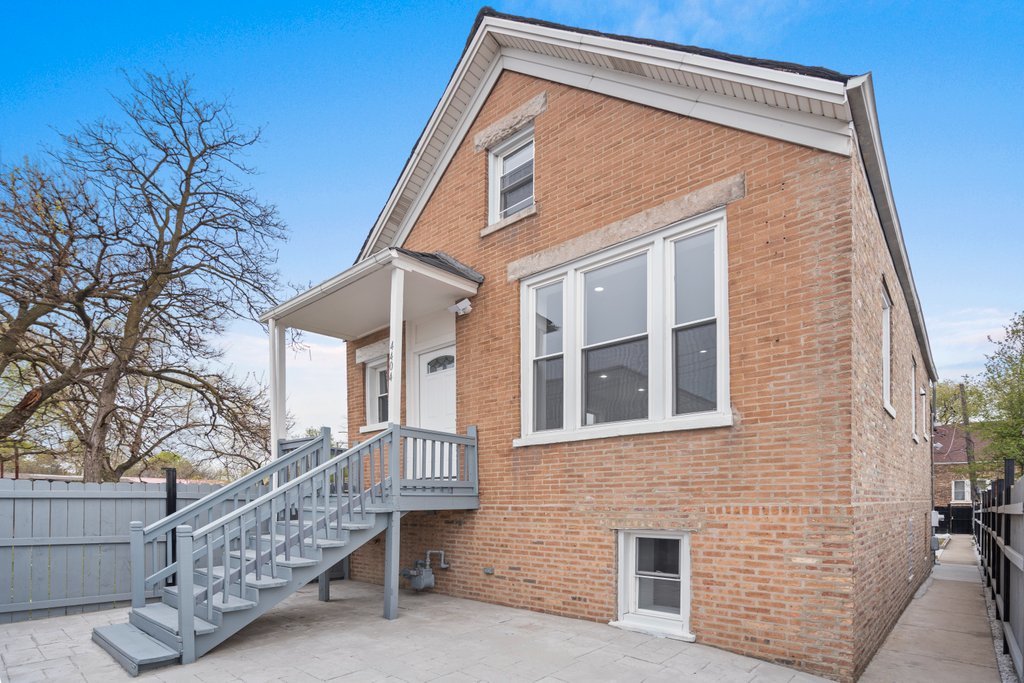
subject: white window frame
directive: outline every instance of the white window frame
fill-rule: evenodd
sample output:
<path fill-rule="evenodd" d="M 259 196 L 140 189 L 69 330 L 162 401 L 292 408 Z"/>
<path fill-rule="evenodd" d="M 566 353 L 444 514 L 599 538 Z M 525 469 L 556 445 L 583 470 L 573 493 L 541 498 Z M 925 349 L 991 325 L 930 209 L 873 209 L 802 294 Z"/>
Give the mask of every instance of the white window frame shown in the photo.
<path fill-rule="evenodd" d="M 628 630 L 692 642 L 697 639 L 690 629 L 691 593 L 691 564 L 690 531 L 676 531 L 633 529 L 618 530 L 618 599 L 617 618 L 610 625 Z M 661 538 L 679 540 L 680 554 L 679 562 L 680 612 L 678 616 L 638 609 L 637 605 L 635 564 L 636 560 L 636 543 L 638 538 Z"/>
<path fill-rule="evenodd" d="M 891 380 L 892 358 L 892 329 L 891 322 L 893 302 L 884 280 L 882 286 L 882 331 L 881 347 L 882 369 L 882 389 L 883 405 L 885 409 L 892 417 L 896 418 L 896 412 L 891 400 L 892 394 Z"/>
<path fill-rule="evenodd" d="M 727 229 L 725 209 L 718 210 L 678 223 L 526 279 L 521 282 L 521 437 L 513 441 L 514 446 L 567 442 L 626 435 L 728 426 L 733 424 L 729 387 L 729 355 L 727 271 Z M 648 385 L 648 418 L 591 425 L 582 425 L 583 288 L 581 284 L 585 272 L 643 253 L 648 254 Z M 715 235 L 715 312 L 717 343 L 717 407 L 714 411 L 673 415 L 672 393 L 674 385 L 672 335 L 674 324 L 674 262 L 672 245 L 676 240 L 711 230 Z M 533 290 L 559 281 L 563 281 L 563 383 L 563 427 L 559 430 L 533 431 L 533 350 L 535 315 Z"/>
<path fill-rule="evenodd" d="M 360 432 L 380 431 L 387 428 L 387 421 L 380 421 L 377 402 L 380 396 L 377 381 L 379 372 L 387 370 L 388 357 L 384 356 L 366 362 L 364 374 L 365 390 L 365 417 L 366 425 L 360 428 Z"/>
<path fill-rule="evenodd" d="M 529 125 L 488 150 L 488 224 L 492 225 L 512 218 L 533 208 L 536 202 L 536 143 L 533 126 Z M 532 190 L 530 203 L 509 216 L 502 216 L 500 207 L 501 197 L 500 183 L 502 174 L 501 169 L 503 159 L 519 149 L 529 141 L 533 142 L 533 156 L 534 170 L 531 180 Z"/>
<path fill-rule="evenodd" d="M 917 380 L 918 368 L 916 357 L 912 357 L 911 369 L 910 396 L 911 420 L 911 425 L 912 439 L 914 443 L 920 443 L 920 438 L 918 432 L 918 423 L 917 419 L 918 415 L 918 398 L 917 394 L 918 390 Z"/>
<path fill-rule="evenodd" d="M 952 503 L 971 503 L 971 494 L 970 479 L 965 479 L 963 480 L 953 480 L 951 483 L 951 497 L 950 499 Z M 956 488 L 955 484 L 959 481 L 963 481 L 964 485 L 965 499 L 956 499 Z"/>
<path fill-rule="evenodd" d="M 930 420 L 930 415 L 928 401 L 928 394 L 926 385 L 922 384 L 920 387 L 921 411 L 921 434 L 925 442 L 929 442 L 931 429 Z"/>

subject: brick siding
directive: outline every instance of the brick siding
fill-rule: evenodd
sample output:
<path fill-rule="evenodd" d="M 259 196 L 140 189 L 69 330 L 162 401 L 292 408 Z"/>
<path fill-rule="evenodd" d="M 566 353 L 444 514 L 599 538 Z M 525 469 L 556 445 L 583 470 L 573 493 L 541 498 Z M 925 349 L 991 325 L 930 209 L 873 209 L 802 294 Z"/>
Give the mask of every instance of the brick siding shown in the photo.
<path fill-rule="evenodd" d="M 859 166 L 845 158 L 572 88 L 508 72 L 503 73 L 404 245 L 417 250 L 443 250 L 486 275 L 471 314 L 456 319 L 458 429 L 479 426 L 480 511 L 409 514 L 402 521 L 402 566 L 409 566 L 429 548 L 445 548 L 452 567 L 437 573 L 437 590 L 453 595 L 597 621 L 616 618 L 616 528 L 692 530 L 692 630 L 701 642 L 843 680 L 853 680 L 886 634 L 930 563 L 926 514 L 931 506 L 928 444 L 912 444 L 902 395 L 911 354 L 917 352 L 903 297 L 894 289 L 895 421 L 880 405 L 879 301 L 881 277 L 896 283 Z M 745 174 L 747 196 L 728 205 L 730 380 L 735 426 L 515 448 L 511 441 L 520 435 L 519 286 L 505 277 L 507 263 L 739 173 Z M 535 120 L 537 214 L 481 239 L 487 216 L 486 153 L 473 150 L 473 135 L 543 91 L 549 108 Z M 354 350 L 384 333 L 348 345 L 349 423 L 355 429 L 365 422 L 363 367 L 355 363 Z M 381 579 L 383 540 L 353 556 L 353 575 L 366 580 Z M 852 434 L 871 436 L 854 449 Z M 915 579 L 907 582 L 909 556 Z"/>

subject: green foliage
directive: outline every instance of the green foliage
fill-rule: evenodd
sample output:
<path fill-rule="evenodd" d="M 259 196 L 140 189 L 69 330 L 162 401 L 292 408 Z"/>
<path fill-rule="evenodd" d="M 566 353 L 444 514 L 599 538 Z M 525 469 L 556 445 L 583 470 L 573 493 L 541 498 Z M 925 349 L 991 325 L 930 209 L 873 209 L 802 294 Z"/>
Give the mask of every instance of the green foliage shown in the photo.
<path fill-rule="evenodd" d="M 995 460 L 1012 458 L 1024 463 L 1024 313 L 1017 313 L 1006 328 L 1004 339 L 997 341 L 993 340 L 996 347 L 995 352 L 988 357 L 981 379 L 993 419 L 979 425 L 979 432 L 990 441 L 985 453 L 986 457 Z"/>
<path fill-rule="evenodd" d="M 988 402 L 988 397 L 983 384 L 979 379 L 965 376 L 959 380 L 942 380 L 935 385 L 935 417 L 937 425 L 955 424 L 960 425 L 965 423 L 962 408 L 959 386 L 963 384 L 965 388 L 969 418 L 972 423 L 977 422 L 988 417 L 991 411 Z"/>

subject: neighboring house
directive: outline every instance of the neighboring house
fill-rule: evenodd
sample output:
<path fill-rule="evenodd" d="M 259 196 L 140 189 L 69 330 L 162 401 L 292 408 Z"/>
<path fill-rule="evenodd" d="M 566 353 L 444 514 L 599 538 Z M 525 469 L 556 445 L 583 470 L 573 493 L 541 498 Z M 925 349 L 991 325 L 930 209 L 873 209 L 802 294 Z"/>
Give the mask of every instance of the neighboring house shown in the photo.
<path fill-rule="evenodd" d="M 936 425 L 933 431 L 932 442 L 933 481 L 933 503 L 936 509 L 943 517 L 938 528 L 938 532 L 971 533 L 972 507 L 976 497 L 971 488 L 966 443 L 966 433 L 962 425 Z M 976 484 L 979 490 L 987 489 L 990 481 L 1000 477 L 998 472 L 987 469 L 978 472 Z M 984 455 L 986 440 L 973 436 L 976 462 L 984 463 L 987 459 Z"/>
<path fill-rule="evenodd" d="M 348 411 L 352 442 L 364 441 L 371 499 L 389 516 L 387 540 L 376 544 L 352 531 L 352 576 L 386 583 L 385 613 L 394 617 L 398 566 L 411 567 L 433 549 L 444 550 L 450 567 L 435 571 L 438 592 L 579 618 L 712 645 L 851 682 L 859 675 L 931 568 L 929 398 L 935 370 L 887 173 L 870 75 L 858 76 L 635 38 L 619 37 L 483 10 L 452 76 L 353 267 L 269 312 L 274 442 L 285 434 L 284 335 L 288 326 L 348 340 Z M 202 543 L 213 544 L 247 523 L 236 518 L 209 523 Z M 397 434 L 404 445 L 401 458 L 374 437 Z M 434 442 L 393 425 L 409 425 L 439 432 Z M 435 494 L 409 504 L 421 482 Z M 388 451 L 388 477 L 373 473 Z M 293 569 L 292 587 L 312 576 Z M 450 479 L 454 500 L 439 495 Z M 473 447 L 463 452 L 453 431 Z"/>

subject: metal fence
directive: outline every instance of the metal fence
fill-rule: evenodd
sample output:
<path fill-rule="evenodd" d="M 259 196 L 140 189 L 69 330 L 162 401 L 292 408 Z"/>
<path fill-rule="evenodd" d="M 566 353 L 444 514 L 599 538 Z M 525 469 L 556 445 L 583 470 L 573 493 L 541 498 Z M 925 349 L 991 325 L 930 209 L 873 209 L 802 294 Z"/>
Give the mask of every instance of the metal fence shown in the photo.
<path fill-rule="evenodd" d="M 0 479 L 0 623 L 95 611 L 130 602 L 129 525 L 134 519 L 149 524 L 165 516 L 166 497 L 164 484 L 128 483 L 85 484 L 76 482 Z M 177 499 L 179 509 L 220 487 L 212 484 L 177 484 Z"/>
<path fill-rule="evenodd" d="M 1024 571 L 1024 482 L 1015 484 L 1015 462 L 1007 459 L 1004 464 L 1004 477 L 993 482 L 990 489 L 982 493 L 975 514 L 974 531 L 980 554 L 986 589 L 995 604 L 997 616 L 1001 622 L 1003 631 L 1003 652 L 1011 655 L 1018 677 L 1024 679 Z"/>

